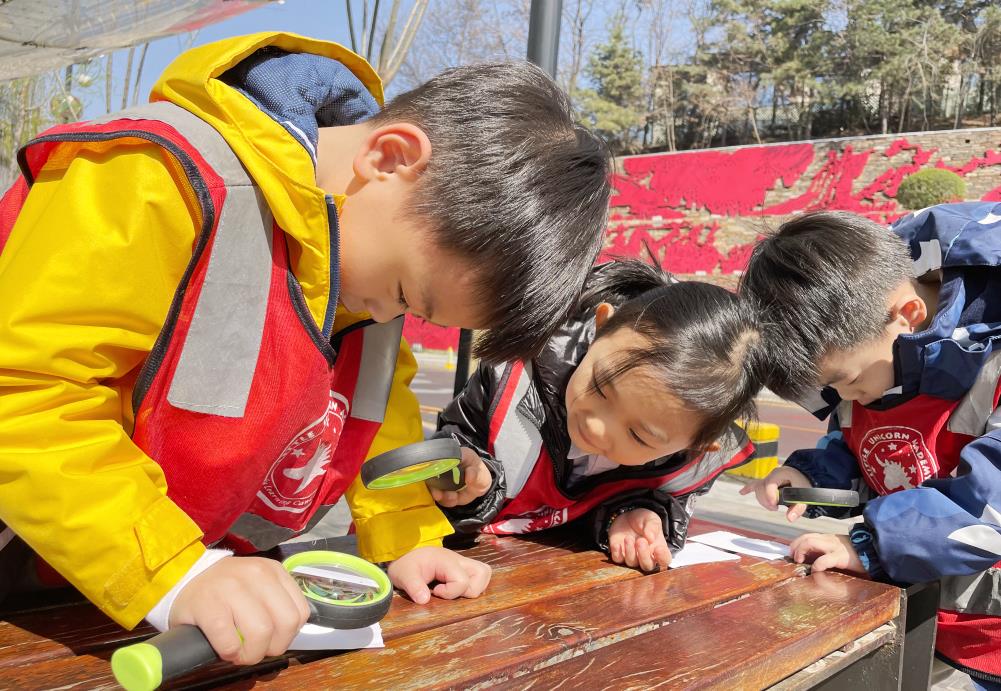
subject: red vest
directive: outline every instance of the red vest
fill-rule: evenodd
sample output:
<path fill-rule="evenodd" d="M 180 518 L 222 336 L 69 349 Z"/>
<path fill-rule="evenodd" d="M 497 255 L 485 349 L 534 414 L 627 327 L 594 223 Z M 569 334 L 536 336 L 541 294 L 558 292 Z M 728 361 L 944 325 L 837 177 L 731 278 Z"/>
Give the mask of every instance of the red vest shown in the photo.
<path fill-rule="evenodd" d="M 332 266 L 330 306 L 324 328 L 318 327 L 309 312 L 300 285 L 290 268 L 286 235 L 274 220 L 260 192 L 224 139 L 206 122 L 170 103 L 157 103 L 95 121 L 55 127 L 32 142 L 20 154 L 24 177 L 6 194 L 0 206 L 0 251 L 33 180 L 58 145 L 139 137 L 159 145 L 179 163 L 200 206 L 203 222 L 191 257 L 156 343 L 137 376 L 133 394 L 134 442 L 163 468 L 169 497 L 200 525 L 206 544 L 220 543 L 239 552 L 263 551 L 307 529 L 339 499 L 358 472 L 384 416 L 393 374 L 402 328 L 402 320 L 351 330 L 341 341 L 335 355 L 329 336 L 337 301 L 338 267 Z M 338 245 L 336 218 L 331 218 L 331 242 L 335 258 Z"/>
<path fill-rule="evenodd" d="M 844 440 L 856 458 L 869 487 L 882 495 L 916 487 L 928 479 L 950 477 L 959 465 L 961 449 L 984 433 L 988 418 L 997 407 L 1001 398 L 1001 357 L 1000 353 L 988 360 L 970 391 L 958 401 L 922 395 L 886 410 L 872 410 L 852 402 L 842 402 L 838 409 Z M 997 579 L 1001 561 L 993 569 L 969 576 L 942 577 L 936 646 L 938 653 L 962 668 L 1001 676 L 1001 617 L 997 616 L 999 604 L 994 601 L 992 581 Z"/>
<path fill-rule="evenodd" d="M 570 498 L 556 482 L 556 467 L 543 444 L 538 430 L 519 418 L 517 407 L 531 385 L 531 364 L 515 363 L 512 367 L 491 420 L 488 438 L 488 452 L 504 460 L 508 499 L 490 524 L 483 528 L 483 532 L 498 534 L 513 534 L 539 531 L 575 520 L 605 502 L 620 494 L 637 489 L 658 489 L 674 495 L 685 494 L 708 482 L 728 468 L 739 465 L 753 453 L 753 444 L 744 437 L 735 447 L 702 454 L 680 467 L 673 467 L 656 474 L 632 478 L 628 477 L 597 484 L 581 494 Z M 504 449 L 499 457 L 494 447 Z"/>

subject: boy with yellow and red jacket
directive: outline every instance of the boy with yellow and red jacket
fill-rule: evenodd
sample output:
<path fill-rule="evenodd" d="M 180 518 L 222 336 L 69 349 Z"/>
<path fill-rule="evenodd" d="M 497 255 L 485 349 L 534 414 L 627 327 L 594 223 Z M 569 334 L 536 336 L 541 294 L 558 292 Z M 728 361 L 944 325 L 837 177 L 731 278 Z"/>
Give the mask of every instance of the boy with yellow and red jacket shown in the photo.
<path fill-rule="evenodd" d="M 389 561 L 394 583 L 422 602 L 433 579 L 440 597 L 476 596 L 486 585 L 489 569 L 437 546 L 450 529 L 422 486 L 369 494 L 355 478 L 365 458 L 422 438 L 416 400 L 407 387 L 416 365 L 399 332 L 406 311 L 437 323 L 489 329 L 479 347 L 487 359 L 504 360 L 537 351 L 577 292 L 599 245 L 607 199 L 607 159 L 600 142 L 573 122 L 568 101 L 544 74 L 527 64 L 489 65 L 453 70 L 397 98 L 382 112 L 380 79 L 362 59 L 337 45 L 285 34 L 257 34 L 199 47 L 177 58 L 153 89 L 153 104 L 93 121 L 54 128 L 26 146 L 19 159 L 23 176 L 0 203 L 0 516 L 5 526 L 1 563 L 28 546 L 117 622 L 130 627 L 146 616 L 159 626 L 196 623 L 225 659 L 246 664 L 283 651 L 307 615 L 304 600 L 286 573 L 267 559 L 228 557 L 262 550 L 308 529 L 345 492 L 358 528 L 360 553 L 371 561 Z"/>

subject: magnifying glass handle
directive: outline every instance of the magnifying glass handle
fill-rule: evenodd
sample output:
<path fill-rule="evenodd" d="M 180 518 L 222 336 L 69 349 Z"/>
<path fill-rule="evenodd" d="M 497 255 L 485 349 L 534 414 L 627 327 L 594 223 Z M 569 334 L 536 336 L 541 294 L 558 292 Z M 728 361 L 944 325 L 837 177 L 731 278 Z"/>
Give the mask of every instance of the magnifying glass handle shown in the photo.
<path fill-rule="evenodd" d="M 464 476 L 462 465 L 453 468 L 437 476 L 427 479 L 426 483 L 429 488 L 445 491 L 458 491 L 465 487 Z"/>
<path fill-rule="evenodd" d="M 152 691 L 160 686 L 163 682 L 190 672 L 198 667 L 218 659 L 214 649 L 198 627 L 191 625 L 180 625 L 140 643 L 117 649 L 111 659 L 112 670 L 118 683 L 128 691 Z"/>

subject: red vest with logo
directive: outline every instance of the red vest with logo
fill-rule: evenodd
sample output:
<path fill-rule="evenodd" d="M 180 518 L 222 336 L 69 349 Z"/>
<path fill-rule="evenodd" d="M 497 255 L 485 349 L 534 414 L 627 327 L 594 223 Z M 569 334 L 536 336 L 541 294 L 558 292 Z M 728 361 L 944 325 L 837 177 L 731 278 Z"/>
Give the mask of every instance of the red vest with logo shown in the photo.
<path fill-rule="evenodd" d="M 597 484 L 581 494 L 571 497 L 558 485 L 555 465 L 543 444 L 539 430 L 518 416 L 517 406 L 532 385 L 531 364 L 513 363 L 503 390 L 498 393 L 498 403 L 491 418 L 488 437 L 488 450 L 494 457 L 503 459 L 507 489 L 507 500 L 491 523 L 483 528 L 483 532 L 498 534 L 513 534 L 533 532 L 557 526 L 575 520 L 619 494 L 638 489 L 658 489 L 676 495 L 685 494 L 706 483 L 728 468 L 738 466 L 753 453 L 753 444 L 744 437 L 736 446 L 702 454 L 680 467 L 665 468 L 662 473 L 619 479 Z"/>
<path fill-rule="evenodd" d="M 919 395 L 901 404 L 885 410 L 873 410 L 852 402 L 841 402 L 838 413 L 844 440 L 856 458 L 866 482 L 873 490 L 882 495 L 917 487 L 927 479 L 951 477 L 958 468 L 962 448 L 985 432 L 987 421 L 1001 400 L 1001 352 L 988 360 L 970 391 L 960 400 L 949 400 L 927 395 Z M 992 569 L 972 576 L 951 576 L 942 578 L 936 647 L 938 653 L 962 667 L 1001 676 L 1001 619 L 998 615 L 999 604 L 993 600 L 993 586 L 985 587 L 998 578 L 999 562 Z"/>
<path fill-rule="evenodd" d="M 57 147 L 138 137 L 161 146 L 179 165 L 200 208 L 202 224 L 189 262 L 160 333 L 134 384 L 134 442 L 163 468 L 169 497 L 201 526 L 206 544 L 220 544 L 242 553 L 267 549 L 311 527 L 340 497 L 357 474 L 384 416 L 400 341 L 403 320 L 353 329 L 341 339 L 336 354 L 329 340 L 336 302 L 337 266 L 332 267 L 329 324 L 318 328 L 309 311 L 298 281 L 290 269 L 286 234 L 275 222 L 262 195 L 224 139 L 208 124 L 174 104 L 156 103 L 99 120 L 52 128 L 21 151 L 22 177 L 0 202 L 0 251 L 4 245 L 33 180 Z M 336 219 L 332 219 L 330 242 L 336 258 Z"/>

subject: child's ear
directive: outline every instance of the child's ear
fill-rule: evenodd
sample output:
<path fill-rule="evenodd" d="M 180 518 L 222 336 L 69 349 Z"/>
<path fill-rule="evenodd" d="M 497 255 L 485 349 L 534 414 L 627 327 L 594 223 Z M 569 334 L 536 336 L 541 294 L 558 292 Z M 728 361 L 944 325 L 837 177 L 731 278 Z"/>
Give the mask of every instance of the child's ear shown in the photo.
<path fill-rule="evenodd" d="M 611 304 L 606 302 L 601 302 L 595 309 L 595 322 L 597 328 L 602 328 L 603 326 L 612 315 L 615 310 Z"/>
<path fill-rule="evenodd" d="M 353 167 L 356 176 L 367 181 L 386 179 L 391 175 L 399 175 L 409 182 L 416 181 L 427 167 L 431 154 L 431 144 L 425 132 L 420 128 L 410 123 L 400 122 L 380 126 L 374 129 L 366 136 L 353 161 Z"/>
<path fill-rule="evenodd" d="M 928 311 L 926 303 L 919 297 L 914 294 L 902 299 L 895 305 L 891 314 L 903 320 L 912 332 L 925 322 L 928 316 Z"/>

